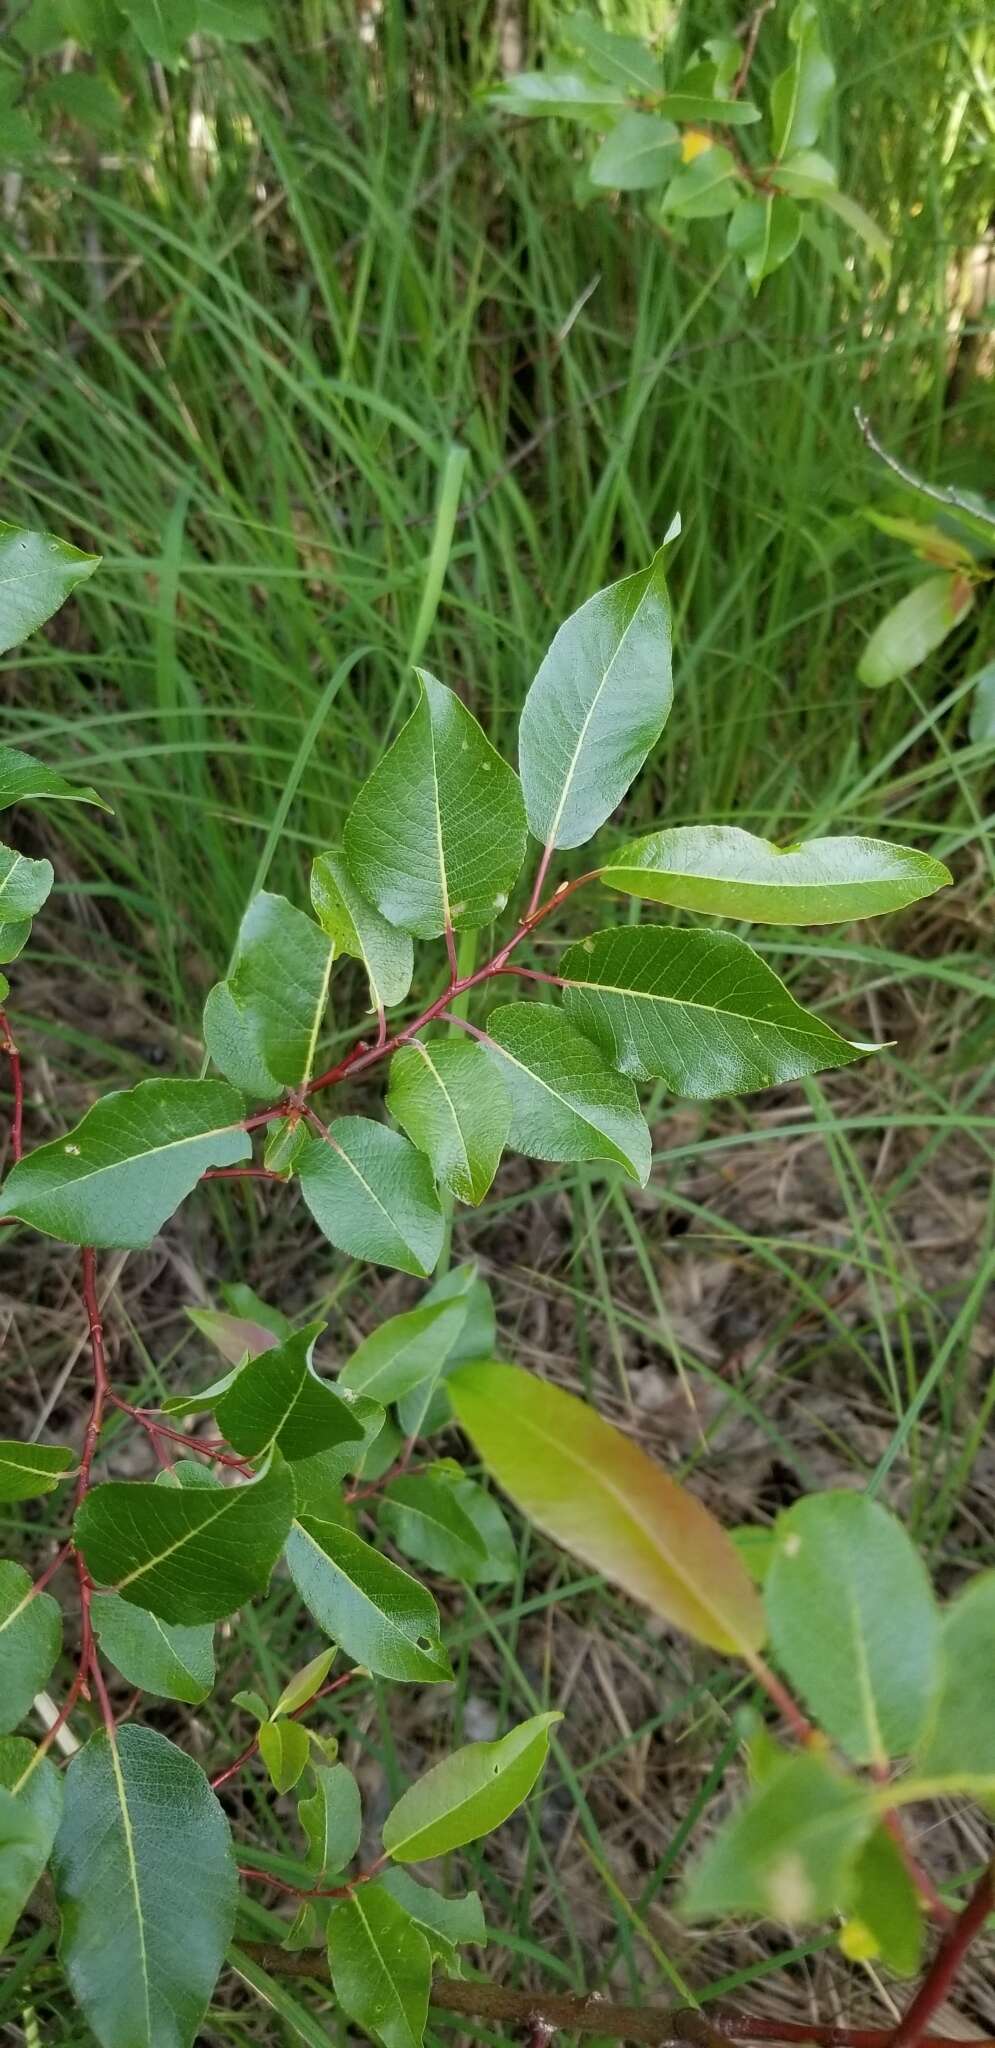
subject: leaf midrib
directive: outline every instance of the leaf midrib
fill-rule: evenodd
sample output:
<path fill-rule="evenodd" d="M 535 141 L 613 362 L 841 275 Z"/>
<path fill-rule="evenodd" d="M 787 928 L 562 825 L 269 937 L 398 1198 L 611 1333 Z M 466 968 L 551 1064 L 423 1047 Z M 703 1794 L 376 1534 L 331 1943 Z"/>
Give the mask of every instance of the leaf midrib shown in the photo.
<path fill-rule="evenodd" d="M 583 721 L 564 781 L 559 804 L 546 838 L 546 847 L 555 847 L 559 830 L 588 730 L 601 697 L 642 606 L 653 574 L 652 564 L 643 588 L 598 685 Z"/>

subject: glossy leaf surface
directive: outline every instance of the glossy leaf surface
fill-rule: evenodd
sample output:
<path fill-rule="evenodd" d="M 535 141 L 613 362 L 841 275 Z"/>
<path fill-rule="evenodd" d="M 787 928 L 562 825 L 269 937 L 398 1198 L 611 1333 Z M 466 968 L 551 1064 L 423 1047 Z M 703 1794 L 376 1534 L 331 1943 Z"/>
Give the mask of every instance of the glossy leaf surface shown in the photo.
<path fill-rule="evenodd" d="M 365 1885 L 334 1907 L 328 1922 L 328 1955 L 334 1993 L 343 2012 L 366 2034 L 386 2048 L 420 2048 L 426 2026 L 431 1975 L 431 1953 L 425 1936 L 381 1885 Z"/>
<path fill-rule="evenodd" d="M 761 1602 L 731 1541 L 710 1513 L 638 1447 L 577 1398 L 517 1368 L 492 1362 L 459 1367 L 449 1382 L 456 1413 L 487 1468 L 526 1515 L 558 1543 L 695 1639 L 727 1653 L 753 1654 L 764 1642 L 765 1624 Z"/>
<path fill-rule="evenodd" d="M 427 1475 L 402 1474 L 387 1487 L 379 1511 L 379 1525 L 406 1556 L 438 1573 L 473 1582 L 486 1565 L 486 1551 L 483 1539 L 455 1496 L 454 1489 L 443 1480 Z"/>
<path fill-rule="evenodd" d="M 333 941 L 337 952 L 359 959 L 367 970 L 372 1006 L 386 1008 L 403 1000 L 410 988 L 413 971 L 413 948 L 410 935 L 390 924 L 359 889 L 341 849 L 331 848 L 317 857 L 311 871 L 311 902 L 320 925 Z"/>
<path fill-rule="evenodd" d="M 819 1726 L 856 1762 L 881 1764 L 912 1751 L 928 1721 L 940 1681 L 940 1620 L 925 1567 L 899 1520 L 870 1498 L 851 1492 L 829 1492 L 802 1498 L 778 1518 L 775 1549 L 765 1581 L 764 1595 L 774 1653 L 790 1684 L 799 1690 Z"/>
<path fill-rule="evenodd" d="M 728 1093 L 747 1093 L 852 1062 L 871 1048 L 851 1043 L 797 1003 L 766 963 L 742 940 L 730 934 L 665 927 L 629 927 L 603 931 L 570 947 L 560 960 L 560 972 L 569 985 L 563 995 L 568 1018 L 625 1074 L 640 1078 L 661 1077 L 675 1095 L 697 1100 Z"/>
<path fill-rule="evenodd" d="M 158 1732 L 131 1724 L 119 1729 L 115 1744 L 101 1731 L 73 1758 L 66 1773 L 64 1813 L 53 1856 L 53 1873 L 62 1922 L 60 1957 L 81 2010 L 103 2048 L 190 2048 L 198 2033 L 235 1926 L 236 1876 L 228 1823 L 198 1764 Z"/>
<path fill-rule="evenodd" d="M 281 896 L 259 892 L 241 921 L 231 973 L 210 991 L 204 1009 L 204 1044 L 224 1076 L 251 1098 L 278 1098 L 284 1091 L 302 1088 L 313 1075 L 316 1052 L 326 1010 L 335 946 L 319 925 Z"/>
<path fill-rule="evenodd" d="M 537 1714 L 495 1741 L 472 1743 L 442 1759 L 403 1794 L 388 1815 L 383 1828 L 383 1845 L 396 1862 L 416 1862 L 444 1854 L 492 1832 L 522 1803 L 536 1782 L 548 1755 L 550 1728 L 563 1718 L 558 1711 Z"/>
<path fill-rule="evenodd" d="M 811 148 L 817 141 L 829 104 L 835 79 L 835 69 L 821 42 L 818 9 L 813 0 L 799 0 L 790 19 L 788 33 L 795 46 L 794 60 L 775 81 L 771 89 L 770 100 L 773 153 L 779 159 L 792 151 Z"/>
<path fill-rule="evenodd" d="M 667 188 L 660 203 L 661 214 L 689 220 L 718 217 L 733 210 L 742 189 L 734 158 L 725 145 L 715 144 L 697 155 L 678 172 Z"/>
<path fill-rule="evenodd" d="M 525 823 L 521 790 L 513 770 L 502 760 L 461 700 L 425 671 L 418 671 L 421 693 L 417 708 L 355 799 L 345 825 L 345 853 L 358 885 L 392 924 L 423 938 L 440 937 L 448 922 L 457 930 L 481 927 L 504 908 L 525 856 Z"/>
<path fill-rule="evenodd" d="M 397 1051 L 391 1062 L 387 1108 L 412 1141 L 429 1158 L 435 1177 L 466 1203 L 478 1204 L 492 1184 L 511 1123 L 511 1104 L 502 1078 L 479 1045 L 468 1039 L 437 1038 L 426 1044 L 419 1040 Z"/>
<path fill-rule="evenodd" d="M 895 911 L 948 885 L 952 878 L 943 864 L 912 848 L 863 837 L 825 838 L 783 847 L 732 826 L 694 826 L 652 833 L 619 850 L 601 870 L 601 880 L 610 889 L 694 912 L 771 924 L 830 924 Z"/>
<path fill-rule="evenodd" d="M 513 1107 L 509 1145 L 528 1156 L 552 1161 L 605 1160 L 620 1164 L 631 1178 L 645 1185 L 651 1165 L 651 1138 L 631 1080 L 614 1070 L 597 1046 L 559 1011 L 546 1004 L 520 1003 L 499 1007 L 488 1018 L 489 1047 L 503 1077 Z"/>
<path fill-rule="evenodd" d="M 34 1744 L 21 1736 L 0 1737 L 0 1953 L 4 1952 L 19 1918 L 47 1864 L 62 1812 L 63 1784 L 58 1771 L 48 1757 L 37 1758 Z"/>
<path fill-rule="evenodd" d="M 319 1625 L 340 1646 L 348 1658 L 387 1679 L 432 1682 L 451 1677 L 449 1661 L 441 1643 L 438 1611 L 430 1593 L 398 1565 L 384 1557 L 342 1523 L 302 1515 L 291 1531 L 286 1548 L 287 1563 L 298 1593 Z"/>
<path fill-rule="evenodd" d="M 353 1256 L 426 1277 L 437 1262 L 443 1239 L 443 1217 L 428 1161 L 406 1138 L 362 1116 L 336 1118 L 328 1127 L 328 1138 L 314 1137 L 298 1158 L 298 1173 L 304 1198 L 319 1228 L 333 1245 Z"/>
<path fill-rule="evenodd" d="M 149 1693 L 197 1706 L 211 1693 L 215 1680 L 214 1633 L 212 1624 L 192 1626 L 166 1624 L 155 1615 L 113 1593 L 98 1593 L 92 1597 L 92 1621 L 101 1652 L 131 1685 Z"/>
<path fill-rule="evenodd" d="M 362 1441 L 363 1429 L 332 1385 L 317 1374 L 313 1365 L 313 1349 L 325 1326 L 320 1320 L 291 1335 L 284 1343 L 245 1363 L 214 1408 L 220 1434 L 244 1457 L 258 1458 L 276 1444 L 288 1462 L 306 1458 L 339 1443 Z"/>
<path fill-rule="evenodd" d="M 260 1727 L 258 1737 L 260 1753 L 275 1791 L 279 1794 L 285 1794 L 297 1784 L 308 1764 L 310 1752 L 310 1743 L 307 1730 L 299 1723 L 289 1718 L 275 1721 L 266 1720 Z"/>
<path fill-rule="evenodd" d="M 47 1235 L 78 1245 L 137 1249 L 148 1245 L 208 1167 L 238 1163 L 251 1155 L 251 1139 L 238 1125 L 245 1110 L 240 1096 L 224 1082 L 170 1079 L 146 1081 L 101 1098 L 70 1133 L 33 1151 L 11 1170 L 0 1192 L 0 1215 L 14 1216 Z"/>
<path fill-rule="evenodd" d="M 418 1308 L 387 1319 L 368 1334 L 340 1372 L 337 1384 L 355 1394 L 362 1394 L 387 1406 L 397 1401 L 423 1382 L 437 1379 L 466 1322 L 468 1305 L 463 1293 L 450 1298 L 424 1302 Z"/>
<path fill-rule="evenodd" d="M 8 1503 L 44 1495 L 52 1491 L 63 1481 L 75 1462 L 74 1453 L 68 1446 L 51 1446 L 3 1439 L 0 1443 L 0 1503 Z"/>
<path fill-rule="evenodd" d="M 338 1763 L 330 1767 L 314 1766 L 315 1791 L 311 1796 L 300 1800 L 298 1810 L 308 1843 L 307 1861 L 317 1884 L 323 1883 L 326 1878 L 345 1869 L 356 1854 L 359 1845 L 362 1821 L 359 1787 L 352 1773 L 343 1765 Z"/>
<path fill-rule="evenodd" d="M 0 521 L 0 654 L 21 642 L 59 609 L 74 588 L 93 574 L 102 558 L 79 550 L 50 533 L 24 529 Z M 0 783 L 3 775 L 3 755 L 0 751 Z"/>
<path fill-rule="evenodd" d="M 294 1489 L 289 1469 L 279 1461 L 254 1482 L 233 1486 L 201 1485 L 163 1486 L 113 1480 L 91 1490 L 76 1516 L 75 1535 L 94 1580 L 169 1623 L 196 1624 L 222 1619 L 253 1594 L 264 1590 L 288 1533 L 294 1510 Z"/>
<path fill-rule="evenodd" d="M 529 829 L 546 846 L 574 847 L 587 841 L 621 801 L 663 729 L 672 704 L 671 613 L 664 566 L 666 549 L 661 547 L 648 568 L 598 592 L 560 627 L 530 687 L 520 721 L 519 758 Z"/>
<path fill-rule="evenodd" d="M 30 919 L 42 908 L 50 892 L 54 878 L 54 871 L 49 861 L 32 859 L 0 844 L 0 923 Z"/>
<path fill-rule="evenodd" d="M 793 254 L 800 238 L 802 219 L 800 209 L 793 199 L 783 195 L 767 194 L 758 198 L 743 198 L 738 201 L 730 219 L 727 234 L 727 247 L 742 261 L 747 278 L 755 290 Z"/>
<path fill-rule="evenodd" d="M 62 1617 L 58 1602 L 45 1592 L 33 1594 L 31 1576 L 18 1563 L 0 1560 L 0 1734 L 12 1729 L 28 1713 L 35 1695 L 46 1686 L 62 1645 Z"/>

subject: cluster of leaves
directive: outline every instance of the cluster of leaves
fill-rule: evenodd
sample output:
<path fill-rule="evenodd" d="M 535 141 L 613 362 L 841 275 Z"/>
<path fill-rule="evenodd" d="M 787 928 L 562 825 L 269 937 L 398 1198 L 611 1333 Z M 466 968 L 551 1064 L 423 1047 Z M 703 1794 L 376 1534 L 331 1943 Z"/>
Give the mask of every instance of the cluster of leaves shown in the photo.
<path fill-rule="evenodd" d="M 601 137 L 577 185 L 579 199 L 604 191 L 642 194 L 648 219 L 677 238 L 685 237 L 688 222 L 725 219 L 726 241 L 754 290 L 790 258 L 804 234 L 821 246 L 818 209 L 828 211 L 862 239 L 884 268 L 889 260 L 888 240 L 853 198 L 840 191 L 834 163 L 817 148 L 831 108 L 836 72 L 823 44 L 815 0 L 799 0 L 790 17 L 788 61 L 771 86 L 761 147 L 755 139 L 762 110 L 744 94 L 753 50 L 728 37 L 711 37 L 684 69 L 668 81 L 660 52 L 648 42 L 609 31 L 585 11 L 570 14 L 561 25 L 563 55 L 542 71 L 513 75 L 492 96 L 494 103 L 513 115 L 565 119 Z"/>
<path fill-rule="evenodd" d="M 0 154 L 6 161 L 30 165 L 45 158 L 55 127 L 78 131 L 86 141 L 106 145 L 119 143 L 127 93 L 136 67 L 152 60 L 173 69 L 182 63 L 192 37 L 223 43 L 253 41 L 267 35 L 269 15 L 262 0 L 149 0 L 32 0 L 14 11 L 4 57 L 0 61 Z"/>
<path fill-rule="evenodd" d="M 869 687 L 880 688 L 912 672 L 936 651 L 986 596 L 995 573 L 995 509 L 979 496 L 927 484 L 903 467 L 900 495 L 886 511 L 877 506 L 866 506 L 863 516 L 881 532 L 898 542 L 928 570 L 883 617 L 870 636 L 858 666 L 858 678 Z M 970 736 L 975 742 L 995 738 L 995 666 L 989 665 L 978 679 L 971 715 Z"/>
<path fill-rule="evenodd" d="M 425 1277 L 439 1261 L 447 1203 L 480 1201 L 508 1144 L 539 1160 L 591 1160 L 645 1182 L 652 1148 L 633 1082 L 648 1078 L 691 1098 L 752 1089 L 853 1060 L 862 1050 L 802 1007 L 743 939 L 696 925 L 624 925 L 566 945 L 553 975 L 511 961 L 577 881 L 541 896 L 554 851 L 582 845 L 609 819 L 661 733 L 673 699 L 665 551 L 645 569 L 595 595 L 558 631 L 524 702 L 517 776 L 454 693 L 423 673 L 413 714 L 355 798 L 342 838 L 311 870 L 313 916 L 265 892 L 249 905 L 229 971 L 207 998 L 203 1035 L 221 1078 L 150 1080 L 98 1100 L 74 1130 L 16 1162 L 0 1191 L 0 1215 L 82 1248 L 95 1377 L 90 1423 L 79 1462 L 69 1446 L 0 1444 L 0 1501 L 27 1501 L 74 1481 L 72 1524 L 61 1554 L 76 1570 L 83 1644 L 65 1713 L 93 1694 L 103 1722 L 59 1774 L 51 1730 L 36 1744 L 17 1730 L 53 1673 L 63 1645 L 60 1603 L 14 1559 L 0 1563 L 0 1932 L 4 1941 L 47 1865 L 62 1917 L 60 1955 L 74 1994 L 103 2048 L 193 2041 L 235 1928 L 238 1872 L 228 1819 L 200 1764 L 155 1729 L 116 1722 L 101 1664 L 141 1691 L 196 1706 L 215 1684 L 213 1629 L 284 1573 L 329 1644 L 270 1705 L 256 1690 L 235 1696 L 258 1732 L 216 1785 L 258 1755 L 279 1798 L 300 1790 L 301 1857 L 279 1879 L 299 1903 L 288 1944 L 323 1943 L 341 2008 L 386 2048 L 418 2048 L 435 1968 L 456 1969 L 458 1944 L 482 1940 L 479 1900 L 445 1900 L 406 1869 L 487 1835 L 531 1793 L 546 1755 L 555 1711 L 440 1760 L 388 1815 L 377 1860 L 357 1871 L 360 1795 L 330 1736 L 301 1723 L 312 1702 L 361 1677 L 434 1684 L 452 1677 L 437 1602 L 418 1572 L 489 1586 L 512 1578 L 515 1546 L 507 1518 L 488 1487 L 431 1447 L 435 1433 L 457 1423 L 494 1479 L 539 1527 L 697 1641 L 744 1664 L 770 1690 L 764 1643 L 833 1741 L 792 1754 L 750 1730 L 756 1789 L 692 1876 L 686 1907 L 695 1917 L 758 1910 L 796 1921 L 846 1912 L 853 1943 L 909 1966 L 919 1913 L 888 1819 L 910 1797 L 995 1792 L 980 1644 L 993 1619 L 990 1577 L 977 1581 L 941 1622 L 916 1554 L 885 1510 L 852 1495 L 801 1502 L 765 1542 L 732 1540 L 694 1497 L 579 1400 L 498 1359 L 492 1300 L 473 1267 L 446 1270 L 416 1307 L 383 1323 L 332 1374 L 314 1359 L 322 1325 L 297 1327 L 242 1286 L 194 1321 L 229 1367 L 217 1380 L 134 1415 L 167 1458 L 155 1481 L 92 1479 L 105 1404 L 123 1401 L 107 1380 L 93 1279 L 94 1246 L 146 1246 L 204 1173 L 249 1165 L 255 1131 L 267 1131 L 261 1174 L 296 1184 L 324 1236 L 341 1251 Z M 946 884 L 947 870 L 916 851 L 869 839 L 829 839 L 783 850 L 732 827 L 663 828 L 610 852 L 581 881 L 697 916 L 824 924 L 896 909 Z M 0 533 L 0 647 L 43 622 L 95 562 L 43 534 Z M 334 965 L 361 962 L 376 1029 L 320 1072 Z M 477 933 L 502 913 L 518 880 L 530 831 L 543 849 L 528 909 L 484 966 L 459 973 L 455 933 Z M 311 1097 L 389 1059 L 388 1122 L 358 1113 L 321 1123 Z M 450 974 L 442 993 L 390 1037 L 386 1011 L 408 1001 L 416 940 L 445 942 Z M 23 753 L 0 753 L 0 789 L 9 802 L 49 796 L 96 799 Z M 450 1007 L 517 972 L 543 992 L 469 1022 Z M 12 924 L 28 924 L 52 882 L 50 866 L 18 895 L 22 856 L 8 854 Z M 882 1787 L 894 1757 L 911 1758 L 908 1776 Z M 206 1413 L 220 1434 L 207 1442 L 192 1432 Z"/>

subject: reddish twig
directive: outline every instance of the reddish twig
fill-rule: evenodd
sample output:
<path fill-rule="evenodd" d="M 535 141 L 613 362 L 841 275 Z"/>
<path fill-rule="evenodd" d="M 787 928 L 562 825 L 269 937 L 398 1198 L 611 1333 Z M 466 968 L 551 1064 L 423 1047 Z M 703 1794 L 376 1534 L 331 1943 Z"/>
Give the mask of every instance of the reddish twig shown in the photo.
<path fill-rule="evenodd" d="M 8 1058 L 13 1099 L 13 1108 L 11 1122 L 11 1146 L 14 1162 L 19 1162 L 23 1155 L 23 1116 L 24 1098 L 23 1075 L 20 1053 L 14 1040 L 6 1012 L 0 1009 L 0 1050 L 4 1051 Z"/>
<path fill-rule="evenodd" d="M 731 100 L 736 100 L 746 84 L 753 61 L 763 20 L 776 4 L 776 0 L 762 0 L 751 17 L 746 35 L 742 59 L 728 95 Z"/>
<path fill-rule="evenodd" d="M 891 2048 L 921 2048 L 930 2019 L 951 1989 L 968 1950 L 995 1909 L 995 1863 L 991 1863 L 982 1875 L 968 1901 L 941 1942 L 929 1970 L 892 2037 Z"/>
<path fill-rule="evenodd" d="M 287 1718 L 298 1720 L 317 1702 L 338 1692 L 362 1673 L 362 1667 L 356 1667 L 320 1688 Z M 211 1779 L 211 1787 L 216 1791 L 238 1774 L 258 1751 L 258 1733 L 233 1762 Z"/>
<path fill-rule="evenodd" d="M 225 1450 L 223 1441 L 206 1443 L 155 1420 L 153 1412 L 137 1407 L 109 1389 L 107 1398 L 112 1405 L 135 1420 L 152 1439 L 162 1439 L 178 1445 L 188 1452 L 196 1452 L 213 1462 L 237 1471 L 244 1476 L 251 1477 L 254 1469 L 249 1462 Z"/>

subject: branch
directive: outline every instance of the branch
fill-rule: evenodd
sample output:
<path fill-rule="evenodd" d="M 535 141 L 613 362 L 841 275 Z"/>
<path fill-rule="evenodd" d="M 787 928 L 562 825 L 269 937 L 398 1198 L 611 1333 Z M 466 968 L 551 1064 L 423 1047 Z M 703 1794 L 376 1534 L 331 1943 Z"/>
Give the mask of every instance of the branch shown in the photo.
<path fill-rule="evenodd" d="M 680 2044 L 719 2040 L 741 2043 L 815 2043 L 817 2048 L 892 2048 L 893 2030 L 791 2022 L 747 2014 L 722 2006 L 713 2010 L 616 2005 L 596 1993 L 552 1993 L 514 1989 L 493 1983 L 439 1978 L 432 1984 L 431 2007 L 490 2022 L 530 2025 L 537 2016 L 556 2029 L 645 2044 L 645 2048 L 680 2048 Z M 268 1973 L 327 1981 L 330 1973 L 325 1950 L 287 1951 L 277 1943 L 244 1942 L 241 1948 Z M 921 2035 L 919 2048 L 995 2048 L 988 2036 L 969 2040 L 939 2035 Z"/>
<path fill-rule="evenodd" d="M 967 1903 L 940 1944 L 930 1968 L 893 2036 L 892 2048 L 920 2048 L 927 2038 L 925 2031 L 932 2015 L 949 1992 L 969 1948 L 995 1909 L 995 1863 L 991 1863 L 983 1873 Z"/>
<path fill-rule="evenodd" d="M 11 1121 L 11 1146 L 14 1162 L 19 1162 L 23 1155 L 23 1114 L 24 1100 L 23 1075 L 20 1054 L 13 1038 L 9 1021 L 5 1012 L 0 1008 L 0 1048 L 8 1057 L 13 1098 L 13 1109 Z"/>
<path fill-rule="evenodd" d="M 985 510 L 965 500 L 952 486 L 940 487 L 929 484 L 909 470 L 895 457 L 886 450 L 877 437 L 867 416 L 859 407 L 854 407 L 854 416 L 865 443 L 871 450 L 906 486 L 942 507 L 959 511 L 989 527 L 995 532 L 995 517 Z"/>

